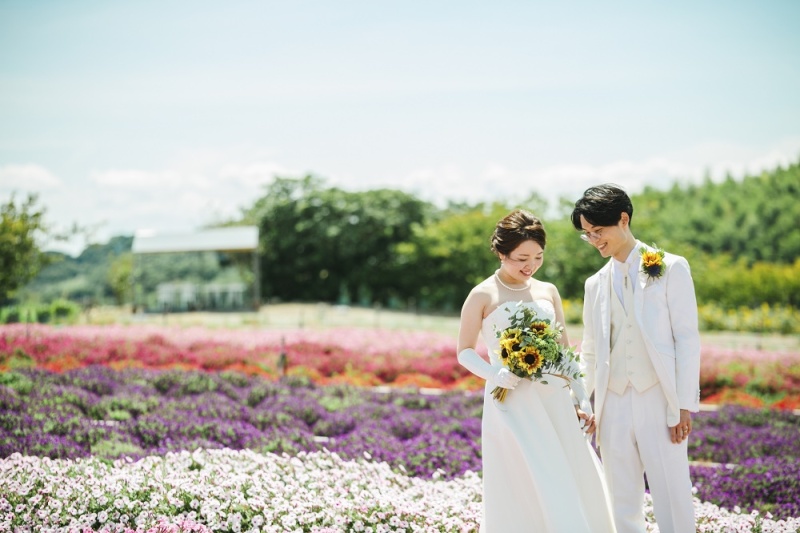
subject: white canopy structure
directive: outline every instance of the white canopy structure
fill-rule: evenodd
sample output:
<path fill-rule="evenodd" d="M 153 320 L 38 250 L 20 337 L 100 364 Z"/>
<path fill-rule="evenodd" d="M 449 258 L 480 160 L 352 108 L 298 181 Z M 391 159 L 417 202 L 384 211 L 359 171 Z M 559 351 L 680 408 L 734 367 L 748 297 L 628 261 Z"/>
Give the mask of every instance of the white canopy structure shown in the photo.
<path fill-rule="evenodd" d="M 258 228 L 254 226 L 235 226 L 209 229 L 188 233 L 160 234 L 140 231 L 135 234 L 131 251 L 135 254 L 188 252 L 211 251 L 238 252 L 255 251 L 258 247 Z"/>
<path fill-rule="evenodd" d="M 157 233 L 146 231 L 136 231 L 132 245 L 132 251 L 135 257 L 139 255 L 211 251 L 233 253 L 252 253 L 254 281 L 253 294 L 254 306 L 256 310 L 260 305 L 260 273 L 258 255 L 259 232 L 257 226 L 234 226 L 206 229 L 193 232 L 175 233 Z M 170 287 L 169 293 L 177 292 Z M 187 292 L 184 286 L 182 293 Z"/>

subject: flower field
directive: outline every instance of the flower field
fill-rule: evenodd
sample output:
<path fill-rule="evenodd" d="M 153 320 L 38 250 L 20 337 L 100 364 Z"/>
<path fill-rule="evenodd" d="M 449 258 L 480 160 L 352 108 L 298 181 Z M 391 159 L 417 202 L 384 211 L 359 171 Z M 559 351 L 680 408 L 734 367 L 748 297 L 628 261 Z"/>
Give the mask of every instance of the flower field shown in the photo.
<path fill-rule="evenodd" d="M 305 375 L 318 384 L 336 383 L 363 386 L 385 385 L 478 391 L 484 385 L 456 362 L 454 339 L 450 336 L 429 332 L 351 328 L 319 329 L 282 329 L 276 330 L 183 328 L 152 326 L 77 326 L 68 328 L 30 324 L 0 326 L 0 371 L 24 367 L 32 367 L 59 372 L 98 364 L 117 369 L 128 368 L 231 370 L 275 379 L 279 376 L 278 363 L 280 353 L 286 353 L 290 374 Z M 754 407 L 766 406 L 775 409 L 800 409 L 800 353 L 726 349 L 703 346 L 701 375 L 701 399 L 710 403 L 738 403 Z M 486 354 L 486 346 L 479 346 L 477 351 Z"/>
<path fill-rule="evenodd" d="M 187 531 L 476 531 L 481 497 L 480 420 L 483 401 L 477 386 L 456 364 L 452 339 L 435 334 L 371 330 L 270 331 L 95 327 L 67 328 L 8 326 L 0 330 L 0 531 Z M 788 411 L 730 405 L 697 414 L 690 449 L 699 531 L 799 531 L 800 522 L 800 417 Z M 704 381 L 723 384 L 716 390 L 759 391 L 749 381 L 764 383 L 765 367 L 781 365 L 782 379 L 771 383 L 773 397 L 791 398 L 789 387 L 796 387 L 798 355 L 757 353 L 759 359 L 748 367 L 746 354 L 709 349 L 704 355 Z M 283 350 L 289 362 L 290 374 L 278 380 L 277 360 Z M 738 390 L 735 376 L 752 375 Z"/>
<path fill-rule="evenodd" d="M 277 366 L 279 354 L 285 352 L 292 372 L 307 374 L 319 383 L 336 382 L 364 385 L 392 384 L 476 389 L 483 385 L 456 362 L 453 337 L 427 332 L 388 331 L 344 328 L 323 330 L 250 330 L 242 329 L 216 330 L 197 328 L 90 326 L 63 328 L 35 325 L 0 326 L 0 369 L 33 366 L 58 372 L 98 364 L 119 368 L 127 367 L 220 370 L 236 370 L 275 378 L 278 374 Z"/>
<path fill-rule="evenodd" d="M 773 409 L 791 410 L 800 408 L 800 354 L 796 353 L 721 349 L 713 347 L 704 347 L 701 362 L 701 399 L 709 403 L 736 403 L 753 407 L 769 406 Z"/>

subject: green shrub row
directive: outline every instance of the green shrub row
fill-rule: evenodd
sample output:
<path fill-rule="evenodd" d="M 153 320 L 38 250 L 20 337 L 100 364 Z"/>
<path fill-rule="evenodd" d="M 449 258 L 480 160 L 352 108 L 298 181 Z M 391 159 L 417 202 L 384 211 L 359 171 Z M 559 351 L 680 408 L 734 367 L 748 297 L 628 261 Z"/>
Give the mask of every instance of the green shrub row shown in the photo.
<path fill-rule="evenodd" d="M 0 310 L 0 323 L 4 324 L 23 323 L 70 323 L 76 320 L 80 312 L 80 307 L 78 303 L 63 299 L 59 299 L 47 304 L 25 305 L 10 306 Z"/>
<path fill-rule="evenodd" d="M 724 331 L 762 333 L 773 333 L 791 335 L 800 333 L 800 310 L 791 306 L 781 305 L 770 305 L 766 303 L 754 308 L 743 306 L 731 309 L 712 303 L 707 303 L 698 305 L 698 314 L 700 331 Z M 582 324 L 582 300 L 564 300 L 565 321 L 569 324 Z"/>
<path fill-rule="evenodd" d="M 754 308 L 742 306 L 735 309 L 727 309 L 711 304 L 706 304 L 699 306 L 699 317 L 701 329 L 707 331 L 731 331 L 761 333 L 800 334 L 800 311 L 793 307 L 782 305 L 770 305 L 765 303 L 758 307 Z"/>

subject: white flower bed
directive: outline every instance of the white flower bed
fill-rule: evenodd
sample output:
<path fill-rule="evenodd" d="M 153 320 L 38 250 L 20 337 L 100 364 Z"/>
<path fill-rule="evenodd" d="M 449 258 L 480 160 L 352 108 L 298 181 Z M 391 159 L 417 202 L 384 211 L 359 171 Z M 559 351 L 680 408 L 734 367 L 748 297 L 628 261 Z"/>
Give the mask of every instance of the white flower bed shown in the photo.
<path fill-rule="evenodd" d="M 459 532 L 476 530 L 481 510 L 481 479 L 473 472 L 455 480 L 419 479 L 394 472 L 384 463 L 343 461 L 337 455 L 325 452 L 290 457 L 231 450 L 198 450 L 145 459 L 135 462 L 118 461 L 111 465 L 92 458 L 78 461 L 53 460 L 16 454 L 0 462 L 0 531 L 14 531 L 21 526 L 31 526 L 37 531 L 60 527 L 116 531 L 123 525 L 138 531 L 153 528 L 162 516 L 171 519 L 172 523 L 182 520 L 204 524 L 214 531 L 362 531 L 366 532 L 401 531 Z"/>
<path fill-rule="evenodd" d="M 0 531 L 18 532 L 33 531 L 118 532 L 149 531 L 153 533 L 204 532 L 460 532 L 477 531 L 481 510 L 481 478 L 474 472 L 453 480 L 413 478 L 391 470 L 386 464 L 367 461 L 344 461 L 334 454 L 322 452 L 291 457 L 232 450 L 200 450 L 110 464 L 94 458 L 72 461 L 13 455 L 0 461 Z M 785 522 L 723 509 L 696 501 L 698 532 L 733 531 L 794 532 L 800 528 L 800 518 Z M 648 497 L 645 505 L 648 518 L 652 523 L 652 506 Z"/>

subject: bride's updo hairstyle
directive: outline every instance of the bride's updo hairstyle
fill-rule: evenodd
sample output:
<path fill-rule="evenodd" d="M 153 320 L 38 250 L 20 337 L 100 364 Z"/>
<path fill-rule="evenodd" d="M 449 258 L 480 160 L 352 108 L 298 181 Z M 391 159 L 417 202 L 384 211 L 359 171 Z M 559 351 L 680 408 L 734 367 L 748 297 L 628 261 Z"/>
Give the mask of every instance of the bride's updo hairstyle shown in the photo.
<path fill-rule="evenodd" d="M 546 244 L 546 232 L 540 220 L 529 212 L 519 209 L 510 213 L 498 222 L 491 238 L 491 248 L 495 255 L 503 255 L 507 256 L 521 244 L 526 241 L 531 240 L 539 244 L 543 250 Z"/>

